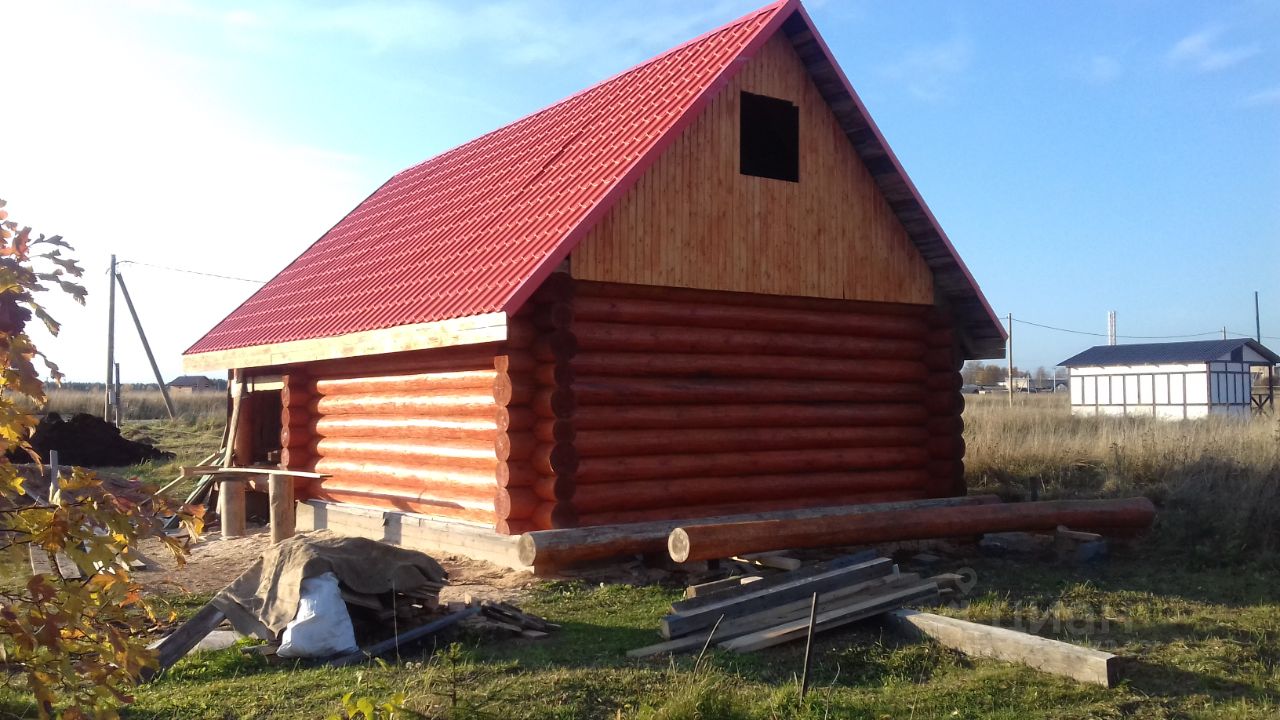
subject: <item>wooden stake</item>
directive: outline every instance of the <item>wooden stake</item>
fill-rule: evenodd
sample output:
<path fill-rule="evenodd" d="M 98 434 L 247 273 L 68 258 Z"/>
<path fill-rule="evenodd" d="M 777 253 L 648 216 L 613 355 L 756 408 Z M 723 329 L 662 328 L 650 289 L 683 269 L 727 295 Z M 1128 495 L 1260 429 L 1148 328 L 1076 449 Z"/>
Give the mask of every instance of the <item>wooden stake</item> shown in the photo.
<path fill-rule="evenodd" d="M 113 417 L 115 378 L 114 346 L 115 302 L 116 256 L 112 253 L 110 261 L 108 304 L 107 349 L 103 420 L 107 422 L 113 422 Z"/>
<path fill-rule="evenodd" d="M 807 638 L 802 673 L 800 696 L 802 701 L 807 693 L 809 685 L 809 673 L 811 664 L 812 650 L 812 643 L 815 630 L 819 593 L 813 592 L 807 634 Z"/>
<path fill-rule="evenodd" d="M 246 534 L 246 521 L 245 496 L 247 480 L 239 478 L 225 478 L 220 482 L 219 493 L 219 514 L 221 526 L 222 538 L 241 537 Z"/>

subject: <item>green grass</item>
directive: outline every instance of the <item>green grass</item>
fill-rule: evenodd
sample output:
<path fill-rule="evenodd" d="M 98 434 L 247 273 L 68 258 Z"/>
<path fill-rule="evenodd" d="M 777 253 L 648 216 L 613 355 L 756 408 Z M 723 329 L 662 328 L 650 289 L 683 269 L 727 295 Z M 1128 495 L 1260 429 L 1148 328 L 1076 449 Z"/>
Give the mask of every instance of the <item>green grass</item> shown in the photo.
<path fill-rule="evenodd" d="M 1124 685 L 1109 691 L 994 661 L 971 660 L 929 643 L 903 642 L 871 622 L 817 639 L 811 695 L 800 703 L 796 689 L 804 650 L 799 643 L 739 657 L 714 651 L 696 668 L 693 656 L 631 661 L 624 651 L 653 642 L 658 619 L 681 590 L 677 587 L 543 583 L 522 606 L 564 626 L 544 641 L 497 639 L 464 632 L 449 638 L 458 651 L 406 653 L 399 661 L 338 670 L 297 664 L 272 665 L 234 649 L 192 656 L 155 683 L 140 688 L 126 718 L 316 718 L 337 712 L 345 692 L 381 700 L 403 692 L 415 718 L 761 718 L 1081 718 L 1280 718 L 1280 569 L 1262 541 L 1277 525 L 1248 507 L 1268 499 L 1256 491 L 1277 480 L 1274 449 L 1265 444 L 1273 425 L 1252 426 L 1243 439 L 1221 435 L 1233 426 L 1183 423 L 1165 426 L 1128 422 L 1080 423 L 1066 417 L 1063 408 L 1033 396 L 1008 415 L 989 403 L 967 412 L 971 479 L 981 487 L 1017 496 L 1037 481 L 1048 496 L 1151 494 L 1162 502 L 1160 526 L 1149 540 L 1116 551 L 1106 562 L 1081 567 L 1019 558 L 968 558 L 938 570 L 970 566 L 978 581 L 967 607 L 942 607 L 935 611 L 1026 630 L 1134 657 Z M 132 468 L 144 475 L 168 480 L 182 462 L 196 462 L 218 444 L 219 425 L 165 422 L 130 425 L 126 432 L 145 434 L 181 456 L 171 467 Z M 1222 524 L 1204 513 L 1225 513 L 1249 542 L 1222 556 Z M 32 715 L 19 689 L 0 690 L 0 717 Z M 1217 453 L 1236 470 L 1196 474 L 1186 465 Z M 176 597 L 173 604 L 180 613 L 193 613 L 204 597 Z M 1209 510 L 1188 508 L 1198 486 L 1202 502 Z M 1199 526 L 1204 543 L 1184 533 Z"/>
<path fill-rule="evenodd" d="M 196 465 L 218 449 L 221 443 L 224 422 L 220 419 L 207 419 L 191 420 L 182 418 L 175 420 L 154 420 L 124 422 L 121 431 L 123 437 L 146 442 L 175 454 L 170 461 L 149 461 L 130 466 L 115 468 L 99 468 L 103 471 L 125 476 L 137 476 L 141 481 L 157 486 L 166 484 L 178 477 L 181 466 Z M 199 478 L 189 478 L 175 485 L 167 494 L 174 499 L 185 499 Z"/>

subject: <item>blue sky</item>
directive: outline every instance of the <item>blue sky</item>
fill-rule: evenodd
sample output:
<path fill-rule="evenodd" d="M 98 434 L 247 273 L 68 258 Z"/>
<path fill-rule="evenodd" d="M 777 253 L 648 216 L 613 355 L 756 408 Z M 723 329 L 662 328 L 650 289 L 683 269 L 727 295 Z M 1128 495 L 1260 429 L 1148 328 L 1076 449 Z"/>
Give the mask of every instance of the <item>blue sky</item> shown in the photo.
<path fill-rule="evenodd" d="M 269 277 L 392 173 L 548 104 L 760 5 L 755 1 L 570 3 L 545 1 L 482 3 L 368 1 L 223 3 L 188 0 L 137 0 L 110 4 L 85 2 L 5 3 L 0 24 L 9 30 L 6 90 L 26 110 L 0 118 L 6 148 L 0 184 L 13 216 L 73 241 L 91 272 L 88 309 L 57 303 L 65 335 L 46 346 L 74 380 L 102 376 L 106 255 L 251 279 Z M 1117 310 L 1121 335 L 1180 335 L 1253 329 L 1253 290 L 1262 290 L 1263 334 L 1280 338 L 1280 79 L 1280 2 L 1078 2 L 1072 3 L 808 2 L 807 6 L 850 79 L 998 312 L 1040 324 L 1103 333 L 1107 310 Z M 251 283 L 187 275 L 134 263 L 123 267 L 166 376 L 179 373 L 181 351 L 253 290 Z M 1101 339 L 1018 324 L 1015 328 L 1019 366 L 1050 365 Z M 122 334 L 120 352 L 126 381 L 150 376 L 136 339 Z"/>

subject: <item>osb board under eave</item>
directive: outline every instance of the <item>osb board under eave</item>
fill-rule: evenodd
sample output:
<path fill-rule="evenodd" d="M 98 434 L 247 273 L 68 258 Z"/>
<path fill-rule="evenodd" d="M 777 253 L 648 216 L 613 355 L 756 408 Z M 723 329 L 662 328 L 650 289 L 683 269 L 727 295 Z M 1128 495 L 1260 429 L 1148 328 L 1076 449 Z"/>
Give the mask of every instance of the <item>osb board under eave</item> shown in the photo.
<path fill-rule="evenodd" d="M 632 190 L 591 230 L 571 256 L 572 275 L 579 279 L 787 295 L 930 304 L 934 301 L 932 274 L 893 213 L 784 35 L 774 36 L 651 167 Z M 739 99 L 741 91 L 788 99 L 800 108 L 800 181 L 796 183 L 742 175 L 739 171 Z"/>

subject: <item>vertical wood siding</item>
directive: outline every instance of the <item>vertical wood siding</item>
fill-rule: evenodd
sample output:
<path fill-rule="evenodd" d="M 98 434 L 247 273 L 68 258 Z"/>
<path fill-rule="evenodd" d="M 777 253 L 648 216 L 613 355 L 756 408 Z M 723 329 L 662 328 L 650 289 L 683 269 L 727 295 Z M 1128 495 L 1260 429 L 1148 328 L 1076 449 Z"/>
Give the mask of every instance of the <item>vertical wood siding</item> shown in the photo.
<path fill-rule="evenodd" d="M 572 274 L 579 279 L 802 296 L 929 304 L 933 302 L 932 275 L 855 152 L 785 37 L 778 35 L 764 47 L 591 232 L 572 255 Z M 744 91 L 792 100 L 800 109 L 800 183 L 794 183 L 739 174 L 739 96 Z"/>

